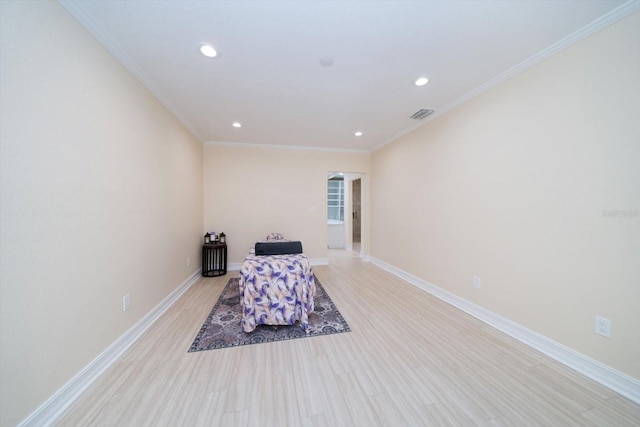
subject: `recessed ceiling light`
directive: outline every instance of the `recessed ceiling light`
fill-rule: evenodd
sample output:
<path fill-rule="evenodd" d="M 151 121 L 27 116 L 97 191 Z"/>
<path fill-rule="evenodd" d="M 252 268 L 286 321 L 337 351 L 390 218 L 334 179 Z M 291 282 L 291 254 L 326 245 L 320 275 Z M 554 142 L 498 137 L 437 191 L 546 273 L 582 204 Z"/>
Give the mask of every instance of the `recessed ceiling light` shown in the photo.
<path fill-rule="evenodd" d="M 200 48 L 201 53 L 206 56 L 212 58 L 217 56 L 217 52 L 211 45 L 207 44 L 203 44 Z"/>
<path fill-rule="evenodd" d="M 361 136 L 364 134 L 360 131 L 357 131 L 353 134 L 356 136 Z"/>
<path fill-rule="evenodd" d="M 414 84 L 417 86 L 423 86 L 427 84 L 429 80 L 427 77 L 420 77 L 414 81 Z"/>
<path fill-rule="evenodd" d="M 231 125 L 236 128 L 240 128 L 242 126 L 241 123 L 237 122 L 235 122 Z"/>

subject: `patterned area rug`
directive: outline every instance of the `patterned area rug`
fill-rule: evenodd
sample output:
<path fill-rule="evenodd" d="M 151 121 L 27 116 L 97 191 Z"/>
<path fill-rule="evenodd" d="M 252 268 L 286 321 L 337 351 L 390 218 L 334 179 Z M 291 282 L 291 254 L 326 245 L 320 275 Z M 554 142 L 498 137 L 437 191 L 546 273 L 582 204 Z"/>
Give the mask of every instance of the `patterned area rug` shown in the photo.
<path fill-rule="evenodd" d="M 192 352 L 238 346 L 243 345 L 317 336 L 351 331 L 349 326 L 333 303 L 316 277 L 316 294 L 314 298 L 314 312 L 309 315 L 309 331 L 307 335 L 298 324 L 281 326 L 259 325 L 252 333 L 245 333 L 241 326 L 241 310 L 238 278 L 230 278 L 219 298 L 195 339 L 188 352 Z"/>

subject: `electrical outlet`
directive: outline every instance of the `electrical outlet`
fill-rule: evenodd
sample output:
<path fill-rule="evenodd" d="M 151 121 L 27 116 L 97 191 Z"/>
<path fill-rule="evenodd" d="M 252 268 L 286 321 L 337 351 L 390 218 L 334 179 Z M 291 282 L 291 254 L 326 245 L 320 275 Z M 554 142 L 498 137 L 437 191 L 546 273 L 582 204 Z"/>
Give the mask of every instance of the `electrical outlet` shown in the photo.
<path fill-rule="evenodd" d="M 473 287 L 477 289 L 480 289 L 481 287 L 481 278 L 477 276 L 474 276 L 473 279 Z"/>
<path fill-rule="evenodd" d="M 610 320 L 596 315 L 595 320 L 595 333 L 606 337 L 609 338 L 611 337 L 611 324 Z"/>
<path fill-rule="evenodd" d="M 123 311 L 127 311 L 130 307 L 130 295 L 128 294 L 123 297 Z"/>

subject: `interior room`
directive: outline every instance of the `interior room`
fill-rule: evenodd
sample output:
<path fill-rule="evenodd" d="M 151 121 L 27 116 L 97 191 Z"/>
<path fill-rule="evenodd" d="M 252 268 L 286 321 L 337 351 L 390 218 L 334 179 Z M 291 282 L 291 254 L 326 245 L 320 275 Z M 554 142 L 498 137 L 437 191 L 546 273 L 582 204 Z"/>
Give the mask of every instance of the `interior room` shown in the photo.
<path fill-rule="evenodd" d="M 0 3 L 0 425 L 504 425 L 640 425 L 640 48 L 640 1 L 462 1 L 194 2 L 5 0 Z M 350 328 L 348 332 L 188 353 L 189 347 L 230 280 L 239 278 L 249 250 L 272 232 L 301 243 L 316 277 Z M 202 277 L 203 236 L 213 230 L 226 234 L 225 275 Z"/>

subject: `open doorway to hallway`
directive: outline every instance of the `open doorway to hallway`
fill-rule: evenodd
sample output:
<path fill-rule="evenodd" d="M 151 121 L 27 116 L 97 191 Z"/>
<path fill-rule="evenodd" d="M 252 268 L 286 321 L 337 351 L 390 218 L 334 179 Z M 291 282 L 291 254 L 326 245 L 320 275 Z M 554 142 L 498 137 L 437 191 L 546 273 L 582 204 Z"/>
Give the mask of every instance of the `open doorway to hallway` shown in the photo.
<path fill-rule="evenodd" d="M 327 176 L 327 211 L 328 249 L 345 249 L 364 256 L 366 238 L 366 199 L 365 194 L 366 182 L 366 173 L 355 173 L 331 171 Z"/>
<path fill-rule="evenodd" d="M 352 210 L 351 214 L 352 216 L 352 250 L 357 253 L 361 253 L 361 235 L 362 223 L 361 225 L 362 211 L 361 201 L 362 197 L 362 182 L 361 178 L 351 180 Z"/>

